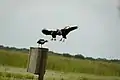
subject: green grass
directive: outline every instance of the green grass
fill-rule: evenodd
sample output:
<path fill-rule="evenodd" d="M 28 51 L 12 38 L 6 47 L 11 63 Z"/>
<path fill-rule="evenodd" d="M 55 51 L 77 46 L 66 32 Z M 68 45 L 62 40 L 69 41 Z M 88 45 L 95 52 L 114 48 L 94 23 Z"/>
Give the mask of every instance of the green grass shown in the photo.
<path fill-rule="evenodd" d="M 56 70 L 60 71 L 69 72 L 86 73 L 101 75 L 109 76 L 111 75 L 116 76 L 120 76 L 120 64 L 115 63 L 111 63 L 98 61 L 82 60 L 76 59 L 70 58 L 72 59 L 58 56 L 52 56 L 54 55 L 50 56 L 49 55 L 47 66 L 48 69 Z"/>
<path fill-rule="evenodd" d="M 120 64 L 115 63 L 111 63 L 99 61 L 82 60 L 79 59 L 69 58 L 68 58 L 60 56 L 53 55 L 49 55 L 48 57 L 47 64 L 47 70 L 51 70 L 60 71 L 68 73 L 68 72 L 83 73 L 92 74 L 104 76 L 120 76 Z M 21 52 L 19 52 L 15 51 L 17 52 L 10 51 L 0 50 L 0 65 L 11 66 L 15 67 L 26 68 L 27 66 L 28 56 L 29 55 Z"/>
<path fill-rule="evenodd" d="M 30 80 L 36 79 L 35 75 L 34 75 L 25 71 L 27 70 L 23 68 L 18 68 L 7 66 L 0 66 L 0 80 L 27 80 L 25 79 Z"/>
<path fill-rule="evenodd" d="M 69 72 L 71 73 L 66 73 L 57 71 L 47 70 L 44 77 L 44 80 L 120 80 L 120 77 L 112 76 L 99 76 L 87 74 L 79 73 L 73 73 Z M 0 80 L 39 80 L 37 78 L 39 77 L 36 75 L 34 75 L 30 73 L 26 72 L 26 68 L 19 68 L 4 66 L 0 66 Z M 7 67 L 7 71 L 6 69 Z"/>
<path fill-rule="evenodd" d="M 15 51 L 17 52 L 3 50 L 0 50 L 0 64 L 3 65 L 9 66 L 20 67 L 25 68 L 27 66 L 27 62 L 28 58 L 27 59 L 28 55 L 28 54 L 23 53 L 19 52 Z"/>
<path fill-rule="evenodd" d="M 5 72 L 0 72 L 0 76 L 2 77 L 6 77 L 11 78 L 12 77 L 13 78 L 17 78 L 22 79 L 20 78 L 30 79 L 34 79 L 34 76 L 30 75 L 26 75 L 28 74 L 24 75 L 19 73 L 15 73 Z"/>

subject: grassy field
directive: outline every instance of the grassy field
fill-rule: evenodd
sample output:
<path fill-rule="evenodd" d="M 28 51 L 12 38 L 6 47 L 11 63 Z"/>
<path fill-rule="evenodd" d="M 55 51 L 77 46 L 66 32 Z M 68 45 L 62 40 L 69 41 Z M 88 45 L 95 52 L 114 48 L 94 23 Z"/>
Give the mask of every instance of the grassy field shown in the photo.
<path fill-rule="evenodd" d="M 49 56 L 47 66 L 48 64 L 47 68 L 52 70 L 56 70 L 60 71 L 69 72 L 86 73 L 99 75 L 110 76 L 120 76 L 120 64 L 112 63 L 98 61 L 82 60 L 76 59 L 70 58 L 72 59 L 68 58 L 55 56 L 51 55 L 53 56 Z"/>
<path fill-rule="evenodd" d="M 120 77 L 112 76 L 99 76 L 87 74 L 79 73 L 70 73 L 72 72 L 66 73 L 57 71 L 47 70 L 45 75 L 44 80 L 120 80 Z M 4 66 L 0 66 L 0 80 L 37 80 L 38 76 L 36 75 L 34 75 L 30 73 L 26 72 L 26 68 L 19 68 Z"/>
<path fill-rule="evenodd" d="M 3 65 L 9 66 L 18 67 L 25 68 L 27 66 L 28 54 L 23 53 L 15 51 L 14 51 L 0 50 L 0 64 Z"/>
<path fill-rule="evenodd" d="M 117 76 L 120 77 L 120 64 L 114 63 L 112 63 L 97 61 L 83 60 L 71 58 L 68 58 L 60 56 L 53 55 L 49 55 L 48 57 L 47 66 L 47 70 L 49 70 L 48 72 L 47 72 L 48 74 L 50 70 L 50 74 L 51 74 L 51 73 L 50 69 L 51 70 L 54 71 L 60 71 L 55 74 L 56 75 L 58 75 L 60 72 L 64 72 L 65 77 L 69 77 L 68 78 L 64 80 L 70 80 L 68 79 L 75 80 L 120 80 L 117 78 L 113 76 Z M 8 66 L 20 68 L 26 68 L 28 59 L 28 54 L 15 51 L 12 51 L 0 50 L 0 65 L 4 66 Z M 13 74 L 14 70 L 11 74 L 11 75 L 15 75 L 17 74 Z M 60 79 L 62 80 L 62 78 L 59 78 L 55 80 L 60 80 Z M 10 74 L 5 72 L 4 74 L 9 74 L 10 76 Z M 93 77 L 97 79 L 92 79 L 90 78 L 94 78 Z M 52 80 L 54 80 L 50 78 L 50 75 L 49 77 L 50 79 Z M 109 76 L 107 77 L 102 77 L 104 76 Z M 101 78 L 105 78 L 106 79 L 101 79 Z M 82 79 L 78 79 L 80 78 L 84 78 Z M 112 76 L 114 77 L 109 77 Z M 2 80 L 1 78 L 0 80 Z M 75 76 L 72 76 L 73 75 Z M 82 77 L 81 76 L 82 74 Z"/>

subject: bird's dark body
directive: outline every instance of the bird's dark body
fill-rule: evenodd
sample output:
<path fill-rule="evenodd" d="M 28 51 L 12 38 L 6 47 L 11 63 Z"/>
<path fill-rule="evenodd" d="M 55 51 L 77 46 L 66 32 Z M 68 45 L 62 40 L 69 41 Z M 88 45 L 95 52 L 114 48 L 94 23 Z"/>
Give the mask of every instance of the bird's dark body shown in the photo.
<path fill-rule="evenodd" d="M 36 42 L 39 44 L 41 44 L 41 48 L 43 44 L 49 41 L 42 39 L 40 39 Z"/>
<path fill-rule="evenodd" d="M 70 27 L 66 29 L 61 29 L 60 31 L 62 32 L 55 31 L 44 29 L 42 31 L 43 34 L 48 35 L 52 35 L 52 38 L 56 38 L 57 34 L 59 36 L 63 36 L 61 37 L 65 39 L 68 37 L 66 37 L 70 31 L 72 31 L 78 28 L 77 26 L 73 26 L 75 27 Z"/>

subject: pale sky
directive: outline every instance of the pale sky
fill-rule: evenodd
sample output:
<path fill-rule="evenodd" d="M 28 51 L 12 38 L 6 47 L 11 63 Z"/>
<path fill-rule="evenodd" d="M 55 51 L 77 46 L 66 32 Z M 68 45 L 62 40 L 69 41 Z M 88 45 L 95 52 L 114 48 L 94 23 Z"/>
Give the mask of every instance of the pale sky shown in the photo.
<path fill-rule="evenodd" d="M 85 56 L 97 58 L 107 58 L 111 59 L 112 58 L 116 58 L 120 59 L 120 19 L 118 15 L 118 11 L 117 8 L 118 4 L 118 0 L 0 0 L 0 44 L 2 44 L 6 46 L 14 46 L 20 48 L 28 48 L 32 46 L 37 47 L 37 45 L 36 41 L 41 38 L 43 38 L 49 40 L 49 42 L 44 45 L 44 46 L 50 48 L 48 49 L 55 52 L 64 53 L 77 54 L 81 54 Z M 63 28 L 67 25 L 78 25 L 79 27 L 80 28 L 72 32 L 68 35 L 68 39 L 64 42 L 59 42 L 60 37 L 57 37 L 57 41 L 55 42 L 50 41 L 51 36 L 46 36 L 42 34 L 41 30 L 44 28 L 49 29 Z"/>

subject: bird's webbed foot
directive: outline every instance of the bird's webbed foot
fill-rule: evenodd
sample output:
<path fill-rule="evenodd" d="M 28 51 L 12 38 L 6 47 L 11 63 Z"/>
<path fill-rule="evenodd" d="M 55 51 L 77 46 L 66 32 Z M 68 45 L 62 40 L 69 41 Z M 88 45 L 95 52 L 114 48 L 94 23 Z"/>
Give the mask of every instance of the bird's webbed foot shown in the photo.
<path fill-rule="evenodd" d="M 54 41 L 52 40 L 56 41 L 56 38 L 52 38 L 51 41 Z"/>
<path fill-rule="evenodd" d="M 53 41 L 53 38 L 50 40 Z"/>
<path fill-rule="evenodd" d="M 63 42 L 65 42 L 65 39 L 63 39 Z"/>
<path fill-rule="evenodd" d="M 54 41 L 56 41 L 56 38 L 54 38 Z"/>
<path fill-rule="evenodd" d="M 62 41 L 62 37 L 61 39 L 58 41 Z"/>
<path fill-rule="evenodd" d="M 61 38 L 60 41 L 65 42 L 65 38 Z"/>

